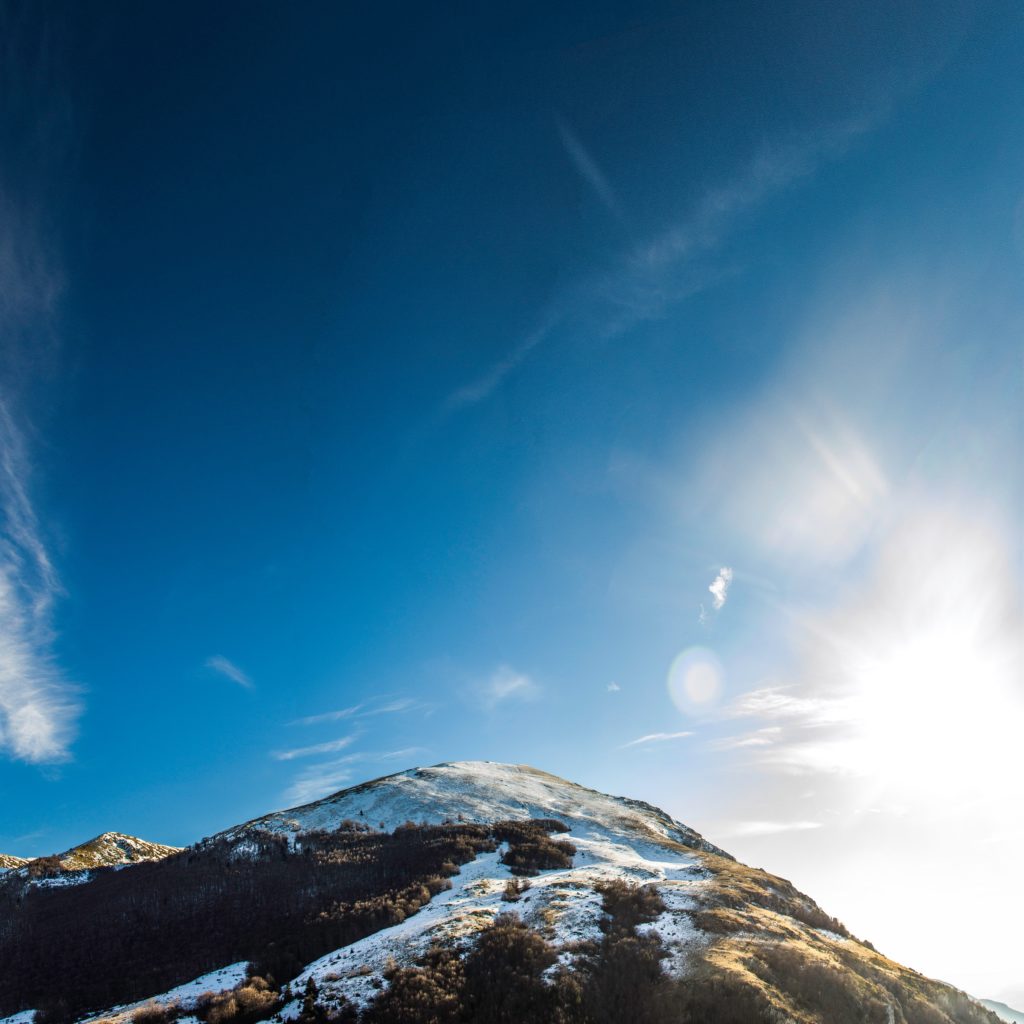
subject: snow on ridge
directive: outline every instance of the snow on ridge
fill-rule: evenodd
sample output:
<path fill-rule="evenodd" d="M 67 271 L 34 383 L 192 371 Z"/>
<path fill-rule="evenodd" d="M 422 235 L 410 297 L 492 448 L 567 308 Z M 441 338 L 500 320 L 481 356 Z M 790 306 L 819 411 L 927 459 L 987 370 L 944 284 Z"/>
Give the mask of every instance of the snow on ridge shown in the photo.
<path fill-rule="evenodd" d="M 269 814 L 221 833 L 219 837 L 236 840 L 254 831 L 294 833 L 319 829 L 334 829 L 346 817 L 389 832 L 407 821 L 437 823 L 448 820 L 486 823 L 504 819 L 555 818 L 571 825 L 574 837 L 587 833 L 631 836 L 657 842 L 670 841 L 720 854 L 724 853 L 690 828 L 674 820 L 663 811 L 641 801 L 606 795 L 531 767 L 484 761 L 442 763 L 431 767 L 416 768 L 358 785 L 311 804 Z"/>
<path fill-rule="evenodd" d="M 102 866 L 113 866 L 161 859 L 179 851 L 179 848 L 152 842 L 118 832 L 105 832 L 58 855 L 63 870 L 72 871 Z"/>

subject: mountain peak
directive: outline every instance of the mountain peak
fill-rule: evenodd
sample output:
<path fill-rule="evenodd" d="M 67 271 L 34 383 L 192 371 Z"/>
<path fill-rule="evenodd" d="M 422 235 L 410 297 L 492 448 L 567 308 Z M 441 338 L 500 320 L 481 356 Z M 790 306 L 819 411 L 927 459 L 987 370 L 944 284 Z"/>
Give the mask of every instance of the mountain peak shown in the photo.
<path fill-rule="evenodd" d="M 57 855 L 62 870 L 69 871 L 86 870 L 97 867 L 122 865 L 145 861 L 160 860 L 180 850 L 176 847 L 155 843 L 122 833 L 108 831 Z"/>
<path fill-rule="evenodd" d="M 346 819 L 361 821 L 373 828 L 389 831 L 409 821 L 437 824 L 447 820 L 480 823 L 556 817 L 575 829 L 593 829 L 619 836 L 627 835 L 658 843 L 669 842 L 725 856 L 729 856 L 666 812 L 642 801 L 606 795 L 529 765 L 482 761 L 455 761 L 415 768 L 362 783 L 307 804 L 263 816 L 220 834 L 226 838 L 235 838 L 244 832 L 259 831 L 298 833 L 333 828 Z"/>

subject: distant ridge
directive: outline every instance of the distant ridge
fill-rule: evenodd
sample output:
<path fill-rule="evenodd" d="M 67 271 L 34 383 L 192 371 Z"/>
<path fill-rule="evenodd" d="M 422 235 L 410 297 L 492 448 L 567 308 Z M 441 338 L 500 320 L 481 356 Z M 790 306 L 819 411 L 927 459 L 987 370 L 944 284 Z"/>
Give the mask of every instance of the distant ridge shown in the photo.
<path fill-rule="evenodd" d="M 1024 1012 L 1014 1009 L 1002 1002 L 986 999 L 981 999 L 980 1002 L 1003 1020 L 1015 1024 L 1024 1024 Z"/>
<path fill-rule="evenodd" d="M 178 852 L 180 848 L 152 842 L 118 832 L 106 832 L 58 854 L 31 858 L 22 858 L 0 853 L 0 871 L 11 871 L 19 869 L 31 869 L 32 864 L 37 863 L 51 875 L 54 871 L 67 872 L 80 872 L 102 867 L 112 867 L 148 861 L 157 861 Z"/>
<path fill-rule="evenodd" d="M 116 832 L 106 832 L 57 855 L 62 869 L 66 871 L 77 871 L 106 866 L 113 866 L 159 860 L 178 852 L 180 848 L 151 842 L 132 836 Z"/>

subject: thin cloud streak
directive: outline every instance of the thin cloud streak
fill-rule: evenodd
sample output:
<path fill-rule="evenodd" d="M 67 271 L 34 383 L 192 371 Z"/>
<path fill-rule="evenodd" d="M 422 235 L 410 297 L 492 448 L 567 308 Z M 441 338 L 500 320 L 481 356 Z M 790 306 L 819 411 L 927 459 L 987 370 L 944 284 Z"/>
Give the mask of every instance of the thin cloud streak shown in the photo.
<path fill-rule="evenodd" d="M 242 687 L 248 689 L 254 688 L 254 684 L 250 677 L 240 668 L 221 654 L 209 657 L 204 664 L 206 668 L 221 675 Z"/>
<path fill-rule="evenodd" d="M 280 761 L 288 761 L 305 757 L 337 752 L 350 746 L 357 738 L 354 734 L 321 743 L 272 753 L 273 758 Z"/>
<path fill-rule="evenodd" d="M 559 119 L 558 125 L 561 142 L 579 174 L 591 188 L 599 200 L 616 220 L 623 222 L 624 218 L 615 193 L 609 181 L 590 153 L 565 122 Z"/>
<path fill-rule="evenodd" d="M 452 412 L 466 406 L 475 405 L 489 398 L 500 386 L 508 375 L 514 371 L 549 335 L 553 329 L 555 322 L 552 318 L 545 321 L 526 337 L 506 356 L 477 378 L 451 393 L 445 403 L 445 412 Z"/>
<path fill-rule="evenodd" d="M 365 705 L 359 704 L 350 707 L 322 713 L 293 720 L 287 723 L 290 726 L 308 726 L 341 720 L 352 717 L 358 713 Z"/>
<path fill-rule="evenodd" d="M 624 744 L 620 749 L 624 749 L 637 746 L 670 741 L 678 739 L 688 738 L 695 734 L 691 731 L 681 731 L 670 733 L 660 732 L 645 735 Z"/>
<path fill-rule="evenodd" d="M 310 726 L 353 718 L 361 719 L 388 714 L 400 714 L 418 710 L 428 713 L 436 709 L 434 705 L 408 696 L 384 701 L 365 701 L 349 707 L 304 717 L 287 722 L 287 726 Z"/>

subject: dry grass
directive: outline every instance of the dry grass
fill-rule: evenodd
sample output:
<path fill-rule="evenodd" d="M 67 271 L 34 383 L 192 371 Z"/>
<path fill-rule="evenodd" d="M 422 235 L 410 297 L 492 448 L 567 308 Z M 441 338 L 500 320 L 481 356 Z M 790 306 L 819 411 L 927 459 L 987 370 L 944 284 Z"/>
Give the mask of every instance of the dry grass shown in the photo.
<path fill-rule="evenodd" d="M 711 938 L 695 966 L 698 975 L 728 979 L 730 984 L 755 991 L 766 1006 L 766 1013 L 801 1024 L 957 1024 L 994 1024 L 997 1018 L 952 987 L 917 974 L 848 935 L 844 927 L 783 879 L 709 853 L 699 854 L 711 875 L 700 895 L 702 906 L 691 914 L 697 926 Z"/>

